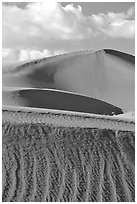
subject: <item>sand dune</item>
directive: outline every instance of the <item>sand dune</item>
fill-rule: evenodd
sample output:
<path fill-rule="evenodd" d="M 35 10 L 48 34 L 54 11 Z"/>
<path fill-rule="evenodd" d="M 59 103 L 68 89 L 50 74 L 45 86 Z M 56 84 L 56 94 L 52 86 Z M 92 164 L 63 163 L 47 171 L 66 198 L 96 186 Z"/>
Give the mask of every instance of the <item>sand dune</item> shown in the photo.
<path fill-rule="evenodd" d="M 114 115 L 121 114 L 123 113 L 121 109 L 112 105 L 96 99 L 92 98 L 65 92 L 61 92 L 56 90 L 40 89 L 16 89 L 12 90 L 5 90 L 2 95 L 3 97 L 2 101 L 3 105 L 12 106 L 18 106 L 39 108 L 52 109 L 63 110 L 80 112 L 91 113 L 99 114 L 104 115 Z"/>
<path fill-rule="evenodd" d="M 47 201 L 69 202 L 73 201 L 82 202 L 86 201 L 91 202 L 99 201 L 106 202 L 135 202 L 135 184 L 134 165 L 135 137 L 134 132 L 108 130 L 96 128 L 60 127 L 45 124 L 12 124 L 5 121 L 3 124 L 3 186 L 3 202 L 49 202 Z"/>
<path fill-rule="evenodd" d="M 10 125 L 31 124 L 41 124 L 52 125 L 58 127 L 70 127 L 89 128 L 110 129 L 117 131 L 124 131 L 135 132 L 135 119 L 130 117 L 123 117 L 124 114 L 114 115 L 116 116 L 103 115 L 87 113 L 77 112 L 62 110 L 62 111 L 54 109 L 45 109 L 24 107 L 10 106 L 3 106 L 2 109 L 2 120 L 4 124 L 6 122 L 12 124 Z"/>
<path fill-rule="evenodd" d="M 134 74 L 134 57 L 130 55 L 113 50 L 106 49 L 94 52 L 88 51 L 76 52 L 31 62 L 10 70 L 3 72 L 3 88 L 2 101 L 3 105 L 2 118 L 2 160 L 2 202 L 8 202 L 76 202 L 135 202 L 135 129 L 134 106 L 134 85 L 135 81 Z"/>
<path fill-rule="evenodd" d="M 13 70 L 9 71 L 3 75 L 3 87 L 16 87 L 39 88 L 48 88 L 67 91 L 85 95 L 90 97 L 95 98 L 114 105 L 119 107 L 126 111 L 134 111 L 135 91 L 135 65 L 134 56 L 123 53 L 114 50 L 104 49 L 106 50 L 94 51 L 96 52 L 88 51 L 84 51 L 66 54 L 41 60 L 34 61 L 23 65 L 18 67 Z"/>

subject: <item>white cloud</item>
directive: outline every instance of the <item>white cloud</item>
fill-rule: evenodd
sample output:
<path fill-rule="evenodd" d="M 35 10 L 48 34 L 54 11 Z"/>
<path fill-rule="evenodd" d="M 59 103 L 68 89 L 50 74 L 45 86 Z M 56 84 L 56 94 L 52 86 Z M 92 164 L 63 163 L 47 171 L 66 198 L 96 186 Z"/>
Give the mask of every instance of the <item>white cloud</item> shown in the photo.
<path fill-rule="evenodd" d="M 53 52 L 51 52 L 48 50 L 44 49 L 43 51 L 35 50 L 26 49 L 22 49 L 21 51 L 20 49 L 19 61 L 26 61 L 30 60 L 43 58 L 48 57 L 55 55 L 59 55 L 65 53 L 65 51 L 63 50 L 57 50 Z"/>
<path fill-rule="evenodd" d="M 98 32 L 103 34 L 109 37 L 116 38 L 122 38 L 133 39 L 135 36 L 135 21 L 133 20 L 129 20 L 125 18 L 124 17 L 124 13 L 123 16 L 112 13 L 108 13 L 108 15 L 101 14 L 97 16 L 93 16 L 94 20 L 98 26 Z"/>
<path fill-rule="evenodd" d="M 64 7 L 59 3 L 51 1 L 46 1 L 41 3 L 31 3 L 27 4 L 26 8 L 20 8 L 15 5 L 11 6 L 11 4 L 7 6 L 3 4 L 2 13 L 2 17 L 3 47 L 4 49 L 3 54 L 3 58 L 8 58 L 5 56 L 8 56 L 14 60 L 16 59 L 21 61 L 25 59 L 29 60 L 34 58 L 46 56 L 50 56 L 50 54 L 55 54 L 56 50 L 62 50 L 64 45 L 69 42 L 76 41 L 80 43 L 82 41 L 88 39 L 96 38 L 96 36 L 101 36 L 108 38 L 122 38 L 133 39 L 135 31 L 134 7 L 129 8 L 128 12 L 118 13 L 109 12 L 106 14 L 101 13 L 94 15 L 88 16 L 84 16 L 82 12 L 82 8 L 80 6 L 76 7 L 72 4 L 70 4 Z M 54 47 L 58 44 L 58 48 Z"/>
<path fill-rule="evenodd" d="M 14 64 L 17 62 L 24 62 L 32 60 L 37 59 L 48 57 L 55 55 L 57 55 L 65 53 L 65 51 L 63 50 L 57 50 L 53 52 L 49 52 L 51 51 L 45 49 L 42 51 L 31 49 L 17 49 L 3 48 L 2 52 L 3 64 L 7 64 L 7 62 Z"/>
<path fill-rule="evenodd" d="M 51 54 L 49 50 L 43 50 L 43 52 L 41 52 L 37 50 L 22 49 L 20 52 L 19 61 L 23 61 L 37 59 L 51 56 Z"/>

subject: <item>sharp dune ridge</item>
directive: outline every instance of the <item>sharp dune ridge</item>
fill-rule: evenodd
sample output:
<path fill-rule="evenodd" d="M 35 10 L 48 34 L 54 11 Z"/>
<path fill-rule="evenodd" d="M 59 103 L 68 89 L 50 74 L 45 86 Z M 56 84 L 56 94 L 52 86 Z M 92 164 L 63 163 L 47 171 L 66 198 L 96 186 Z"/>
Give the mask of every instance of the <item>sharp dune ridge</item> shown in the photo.
<path fill-rule="evenodd" d="M 94 128 L 94 127 L 102 129 L 112 129 L 116 131 L 122 130 L 123 131 L 135 131 L 135 122 L 134 118 L 123 118 L 121 117 L 101 115 L 84 113 L 76 112 L 63 111 L 50 109 L 42 109 L 21 107 L 9 106 L 3 106 L 2 114 L 2 118 L 3 122 L 7 122 L 13 125 L 16 124 L 44 124 L 53 125 L 59 127 L 61 126 L 66 127 L 73 127 L 90 128 Z"/>
<path fill-rule="evenodd" d="M 68 56 L 70 57 L 75 55 L 79 55 L 81 56 L 86 54 L 90 54 L 96 52 L 103 51 L 101 50 L 83 50 L 79 51 L 76 51 L 62 54 L 48 57 L 44 58 L 43 58 L 32 60 L 28 62 L 24 62 L 24 63 L 22 62 L 20 66 L 18 63 L 16 67 L 16 64 L 13 68 L 13 71 L 12 69 L 10 70 L 6 70 L 10 73 L 11 70 L 11 73 L 15 72 L 15 73 L 22 70 L 23 69 L 27 68 L 29 64 L 30 65 L 33 65 L 38 64 L 44 61 L 50 61 L 48 62 L 53 61 L 55 61 L 60 58 L 64 57 L 68 57 Z M 104 48 L 106 49 L 103 49 L 106 53 L 117 56 L 117 57 L 122 58 L 127 61 L 132 63 L 135 64 L 135 56 L 130 54 L 119 51 L 118 50 L 110 49 Z M 5 69 L 5 75 L 6 73 L 8 74 Z"/>
<path fill-rule="evenodd" d="M 54 89 L 72 92 L 100 100 L 114 105 L 126 111 L 134 111 L 135 91 L 135 67 L 134 56 L 124 53 L 113 50 L 105 49 L 104 50 L 94 51 L 84 51 L 71 53 L 34 61 L 15 68 L 14 70 L 9 71 L 5 74 L 3 74 L 3 87 L 16 87 L 37 88 Z"/>
<path fill-rule="evenodd" d="M 65 92 L 61 91 L 62 92 L 55 90 L 57 91 L 46 89 L 36 89 L 32 88 L 34 89 L 21 89 L 7 90 L 3 91 L 2 97 L 2 101 L 4 105 L 13 106 L 29 107 L 40 108 L 52 109 L 63 110 L 80 112 L 84 112 L 97 114 L 106 115 L 115 115 L 124 113 L 121 109 L 110 104 L 103 102 L 105 101 L 98 100 L 94 98 L 84 96 Z"/>
<path fill-rule="evenodd" d="M 112 55 L 116 56 L 125 60 L 131 63 L 135 64 L 135 56 L 130 54 L 121 52 L 116 50 L 108 49 L 104 49 L 105 52 Z"/>
<path fill-rule="evenodd" d="M 135 63 L 134 56 L 114 50 L 106 49 L 96 51 L 89 50 L 70 53 L 29 62 L 10 70 L 3 72 L 2 117 L 2 199 L 3 202 L 135 202 L 135 120 L 134 115 Z"/>
<path fill-rule="evenodd" d="M 62 58 L 70 56 L 68 57 L 70 57 L 74 55 L 79 55 L 81 56 L 86 54 L 96 52 L 92 50 L 82 50 L 80 51 L 76 51 L 62 54 L 51 56 L 43 58 L 31 60 L 32 61 L 24 62 L 23 64 L 23 61 L 20 65 L 18 64 L 13 67 L 14 68 L 10 70 L 9 68 L 6 73 L 6 69 L 4 73 L 4 74 L 8 74 L 7 72 L 11 73 L 15 72 L 15 73 L 22 70 L 22 69 L 26 69 L 28 66 L 29 65 L 33 65 L 38 64 L 44 61 L 48 62 L 53 61 L 57 61 L 55 60 Z"/>
<path fill-rule="evenodd" d="M 135 201 L 134 182 L 134 153 L 135 149 L 134 138 L 134 132 L 117 131 L 105 129 L 92 128 L 56 127 L 52 125 L 40 124 L 17 124 L 12 125 L 7 122 L 3 122 L 3 173 L 3 198 L 3 202 L 28 202 L 32 201 L 37 202 L 55 202 L 69 202 L 73 201 L 82 202 L 86 201 L 91 202 L 99 201 L 106 202 L 122 202 Z"/>

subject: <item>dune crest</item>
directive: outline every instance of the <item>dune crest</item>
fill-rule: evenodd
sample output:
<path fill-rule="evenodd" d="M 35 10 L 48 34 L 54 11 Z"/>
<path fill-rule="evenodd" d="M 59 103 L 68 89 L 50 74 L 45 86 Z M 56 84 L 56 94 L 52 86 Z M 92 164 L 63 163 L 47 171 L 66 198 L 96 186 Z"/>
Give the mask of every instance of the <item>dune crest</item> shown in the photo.
<path fill-rule="evenodd" d="M 119 107 L 127 111 L 134 111 L 135 91 L 135 71 L 134 56 L 123 53 L 116 51 L 106 49 L 93 52 L 91 51 L 84 51 L 67 54 L 36 61 L 22 65 L 11 71 L 3 75 L 3 86 L 10 87 L 16 87 L 39 88 L 48 88 L 62 90 L 76 93 L 95 98 L 114 105 Z"/>
<path fill-rule="evenodd" d="M 134 107 L 134 58 L 126 54 L 111 50 L 101 50 L 96 52 L 86 51 L 73 53 L 31 62 L 4 73 L 3 78 L 3 92 L 2 129 L 3 133 L 2 138 L 2 166 L 2 201 L 5 202 L 135 202 L 135 128 Z M 128 111 L 123 115 L 123 109 Z"/>
<path fill-rule="evenodd" d="M 46 89 L 15 89 L 13 90 L 7 90 L 3 91 L 3 105 L 9 106 L 24 107 L 42 108 L 46 109 L 63 110 L 81 112 L 98 114 L 105 115 L 113 115 L 122 114 L 123 112 L 121 109 L 112 105 L 99 100 L 93 98 L 87 97 L 81 95 L 58 91 Z"/>

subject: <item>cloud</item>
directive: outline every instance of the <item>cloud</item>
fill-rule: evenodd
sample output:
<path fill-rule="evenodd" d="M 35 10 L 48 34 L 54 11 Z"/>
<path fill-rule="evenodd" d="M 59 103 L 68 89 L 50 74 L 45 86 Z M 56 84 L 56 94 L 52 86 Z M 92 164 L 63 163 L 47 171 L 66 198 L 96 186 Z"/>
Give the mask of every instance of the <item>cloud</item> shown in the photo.
<path fill-rule="evenodd" d="M 135 37 L 135 28 L 134 11 L 134 7 L 132 7 L 126 12 L 128 13 L 117 13 L 109 12 L 106 14 L 101 13 L 97 15 L 92 15 L 90 18 L 91 21 L 93 25 L 95 25 L 96 29 L 100 35 L 101 33 L 109 37 L 116 38 L 131 38 L 131 39 Z"/>
<path fill-rule="evenodd" d="M 57 55 L 65 53 L 65 51 L 63 50 L 57 50 L 53 52 L 50 51 L 45 49 L 42 51 L 31 49 L 17 49 L 3 48 L 2 52 L 3 64 L 16 64 L 16 62 L 22 62 L 20 63 L 32 60 L 37 59 L 48 57 L 55 55 Z"/>
<path fill-rule="evenodd" d="M 23 61 L 28 60 L 38 59 L 43 57 L 47 57 L 51 56 L 51 54 L 49 50 L 44 50 L 41 52 L 37 50 L 22 49 L 20 52 L 19 59 L 19 61 Z"/>
<path fill-rule="evenodd" d="M 26 49 L 22 49 L 21 51 L 20 49 L 19 60 L 20 61 L 24 61 L 38 59 L 46 57 L 49 57 L 55 55 L 53 56 L 65 53 L 65 51 L 63 50 L 57 50 L 53 52 L 50 51 L 45 49 L 42 51 L 36 50 Z"/>
<path fill-rule="evenodd" d="M 77 42 L 80 43 L 87 39 L 94 41 L 96 37 L 113 38 L 111 39 L 117 38 L 134 39 L 135 29 L 134 11 L 134 7 L 129 8 L 128 12 L 118 13 L 108 12 L 107 14 L 101 13 L 94 15 L 88 16 L 84 16 L 82 10 L 80 6 L 75 7 L 73 4 L 69 4 L 64 7 L 59 3 L 51 1 L 46 1 L 41 3 L 28 3 L 24 9 L 15 5 L 16 4 L 10 5 L 12 4 L 7 5 L 3 4 L 2 11 L 2 15 L 3 49 L 4 47 L 3 56 L 4 58 L 11 57 L 13 61 L 14 59 L 21 61 L 24 59 L 31 59 L 34 57 L 42 57 L 47 56 L 51 54 L 55 54 L 55 50 L 64 50 L 65 46 L 67 50 L 68 43 L 72 44 Z"/>

